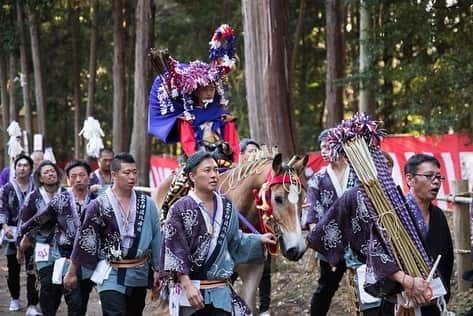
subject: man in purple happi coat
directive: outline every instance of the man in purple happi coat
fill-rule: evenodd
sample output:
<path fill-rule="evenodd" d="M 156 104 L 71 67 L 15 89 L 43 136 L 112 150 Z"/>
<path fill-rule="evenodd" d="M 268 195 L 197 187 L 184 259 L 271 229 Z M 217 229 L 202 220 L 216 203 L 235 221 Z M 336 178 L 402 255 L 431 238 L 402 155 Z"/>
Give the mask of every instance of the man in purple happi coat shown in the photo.
<path fill-rule="evenodd" d="M 373 212 L 369 205 L 368 198 L 362 187 L 358 186 L 347 191 L 340 199 L 336 201 L 324 217 L 310 233 L 307 237 L 308 245 L 324 255 L 332 267 L 343 259 L 346 247 L 350 246 L 355 252 L 360 260 L 367 264 L 365 286 L 366 291 L 374 296 L 388 298 L 392 298 L 394 294 L 404 291 L 410 299 L 419 305 L 429 303 L 429 298 L 426 293 L 428 284 L 421 278 L 414 278 L 400 270 L 387 242 L 382 236 L 382 229 L 379 225 L 378 215 Z M 410 189 L 407 198 L 412 216 L 419 219 L 418 224 L 429 255 L 434 258 L 441 253 L 442 261 L 438 268 L 438 272 L 447 291 L 447 301 L 450 293 L 450 280 L 453 264 L 453 251 L 449 229 L 445 217 L 440 209 L 432 204 L 438 192 L 443 178 L 440 174 L 440 164 L 434 157 L 420 154 L 412 156 L 407 162 L 405 168 L 406 179 Z M 421 309 L 423 316 L 440 315 L 439 311 L 435 305 L 429 305 Z M 380 315 L 394 315 L 393 305 L 385 300 Z"/>
<path fill-rule="evenodd" d="M 273 235 L 269 233 L 261 235 L 245 234 L 240 231 L 238 225 L 238 218 L 231 202 L 216 191 L 218 186 L 218 167 L 215 159 L 210 153 L 199 151 L 189 158 L 186 165 L 186 171 L 190 183 L 193 189 L 188 195 L 175 202 L 169 211 L 167 219 L 163 228 L 163 242 L 161 252 L 163 276 L 165 283 L 165 289 L 169 296 L 169 306 L 173 315 L 187 316 L 214 315 L 247 315 L 252 314 L 248 307 L 233 291 L 228 284 L 236 263 L 263 262 L 264 258 L 264 251 L 263 244 L 275 244 Z M 185 298 L 189 303 L 182 303 Z"/>
<path fill-rule="evenodd" d="M 20 227 L 22 234 L 34 234 L 38 231 L 50 227 L 55 227 L 54 250 L 54 258 L 55 260 L 54 269 L 58 270 L 59 280 L 55 280 L 54 284 L 59 288 L 62 283 L 62 279 L 67 269 L 67 261 L 70 257 L 77 231 L 84 216 L 84 210 L 87 206 L 96 196 L 88 191 L 88 182 L 91 169 L 87 162 L 80 160 L 73 160 L 66 165 L 66 175 L 71 188 L 58 194 L 49 202 L 47 206 L 37 213 Z M 90 280 L 91 272 L 82 268 L 80 284 L 79 288 L 71 291 L 64 291 L 65 300 L 68 306 L 68 314 L 82 316 L 86 314 L 89 296 L 94 284 Z M 58 307 L 60 303 L 61 295 L 49 297 Z"/>
<path fill-rule="evenodd" d="M 7 259 L 8 271 L 7 283 L 12 298 L 9 310 L 16 311 L 20 309 L 19 297 L 20 295 L 20 279 L 21 263 L 17 258 L 17 247 L 16 247 L 19 216 L 20 209 L 23 205 L 25 198 L 33 189 L 33 183 L 31 178 L 31 174 L 33 170 L 33 160 L 29 157 L 25 155 L 19 155 L 14 161 L 15 177 L 2 187 L 0 193 L 0 223 L 2 226 L 4 238 L 3 239 L 3 245 Z M 27 294 L 27 307 L 26 315 L 36 315 L 39 313 L 36 307 L 38 303 L 38 292 L 36 288 L 36 270 L 34 266 L 34 260 L 32 248 L 26 254 L 25 267 L 27 278 L 26 286 Z"/>
<path fill-rule="evenodd" d="M 329 165 L 310 177 L 308 181 L 307 198 L 307 202 L 310 206 L 304 210 L 302 223 L 305 227 L 309 225 L 312 227 L 321 220 L 326 212 L 332 205 L 344 192 L 355 184 L 355 177 L 348 164 L 344 158 L 334 161 L 330 161 L 328 145 L 326 141 L 328 130 L 324 130 L 319 136 L 322 158 L 329 163 Z M 327 315 L 332 298 L 337 289 L 346 269 L 345 261 L 340 261 L 337 266 L 337 270 L 332 270 L 326 259 L 319 254 L 319 270 L 320 276 L 318 280 L 318 287 L 314 292 L 311 301 L 311 315 Z"/>

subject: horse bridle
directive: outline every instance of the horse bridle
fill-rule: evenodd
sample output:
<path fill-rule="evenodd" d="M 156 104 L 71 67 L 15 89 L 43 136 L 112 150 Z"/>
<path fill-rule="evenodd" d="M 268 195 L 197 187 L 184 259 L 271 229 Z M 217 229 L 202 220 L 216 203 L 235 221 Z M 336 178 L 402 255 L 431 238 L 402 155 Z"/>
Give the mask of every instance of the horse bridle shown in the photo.
<path fill-rule="evenodd" d="M 274 176 L 272 170 L 268 173 L 266 182 L 261 187 L 259 190 L 255 189 L 253 191 L 256 207 L 258 211 L 258 219 L 259 225 L 263 233 L 272 233 L 275 237 L 278 241 L 282 234 L 281 227 L 281 222 L 273 216 L 273 211 L 271 203 L 271 187 L 277 184 L 290 185 L 297 185 L 298 198 L 303 188 L 303 183 L 295 171 L 290 168 L 281 175 Z M 268 251 L 273 255 L 278 254 L 277 244 L 275 245 L 268 245 Z M 285 187 L 285 191 L 289 192 L 290 190 Z"/>

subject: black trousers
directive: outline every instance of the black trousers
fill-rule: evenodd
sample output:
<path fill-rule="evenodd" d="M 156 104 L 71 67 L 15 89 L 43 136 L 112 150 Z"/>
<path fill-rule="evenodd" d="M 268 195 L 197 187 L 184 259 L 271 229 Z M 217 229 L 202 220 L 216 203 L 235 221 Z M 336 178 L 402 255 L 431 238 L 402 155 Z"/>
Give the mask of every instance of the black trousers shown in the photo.
<path fill-rule="evenodd" d="M 32 250 L 25 253 L 25 268 L 27 275 L 26 289 L 27 291 L 27 302 L 28 306 L 33 305 L 37 305 L 39 300 L 38 296 L 38 292 L 36 286 L 36 273 L 34 269 L 33 259 L 33 254 Z M 7 283 L 12 299 L 18 299 L 20 295 L 20 277 L 21 267 L 16 258 L 16 253 L 11 255 L 7 255 L 7 266 L 8 268 Z"/>
<path fill-rule="evenodd" d="M 148 290 L 144 287 L 137 287 L 133 288 L 130 288 L 125 295 L 117 291 L 104 291 L 100 293 L 100 297 L 102 309 L 103 316 L 141 316 L 145 305 L 146 291 Z"/>
<path fill-rule="evenodd" d="M 228 312 L 221 309 L 216 308 L 212 305 L 210 304 L 208 305 L 204 305 L 206 306 L 202 309 L 192 314 L 192 316 L 231 316 L 231 313 Z"/>
<path fill-rule="evenodd" d="M 87 309 L 90 293 L 95 285 L 95 283 L 89 279 L 79 280 L 79 287 L 81 298 L 81 302 L 80 315 L 86 315 L 87 311 Z"/>
<path fill-rule="evenodd" d="M 344 261 L 338 264 L 335 271 L 333 271 L 330 265 L 325 261 L 319 259 L 320 276 L 318 280 L 318 287 L 314 292 L 311 301 L 310 316 L 323 316 L 327 315 L 330 305 L 333 296 L 337 290 L 340 282 L 346 270 L 346 266 Z"/>
<path fill-rule="evenodd" d="M 259 311 L 260 313 L 264 312 L 268 310 L 270 305 L 271 285 L 271 255 L 268 254 L 268 255 L 264 263 L 264 268 L 263 272 L 262 277 L 259 284 L 259 292 L 260 302 Z"/>
<path fill-rule="evenodd" d="M 71 290 L 65 290 L 63 286 L 52 283 L 53 265 L 39 269 L 40 281 L 41 285 L 40 292 L 40 296 L 39 300 L 41 309 L 44 316 L 55 316 L 61 301 L 62 294 L 64 298 L 68 307 L 68 316 L 82 316 L 86 314 L 83 312 L 81 292 L 80 288 L 76 288 Z"/>

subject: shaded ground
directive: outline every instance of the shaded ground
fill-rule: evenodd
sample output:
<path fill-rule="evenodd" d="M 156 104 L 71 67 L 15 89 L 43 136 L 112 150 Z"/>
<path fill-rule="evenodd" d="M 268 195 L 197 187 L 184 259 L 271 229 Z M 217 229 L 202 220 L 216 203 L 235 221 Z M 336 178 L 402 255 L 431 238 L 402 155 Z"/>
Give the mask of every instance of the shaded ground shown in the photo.
<path fill-rule="evenodd" d="M 280 256 L 275 257 L 273 261 L 272 286 L 272 300 L 270 310 L 272 315 L 278 316 L 295 315 L 308 315 L 310 300 L 313 291 L 316 285 L 317 275 L 317 267 L 314 259 L 314 255 L 313 251 L 309 251 L 299 262 L 291 262 Z M 13 313 L 8 311 L 10 299 L 6 281 L 7 270 L 6 265 L 6 258 L 3 254 L 3 250 L 0 250 L 0 316 L 7 316 L 24 315 L 25 311 L 24 309 L 20 312 Z M 345 277 L 343 282 L 335 296 L 332 305 L 329 315 L 337 316 L 350 315 L 350 303 L 352 299 Z M 452 278 L 452 289 L 453 293 L 449 306 L 449 310 L 455 312 L 457 316 L 461 316 L 466 309 L 473 307 L 473 289 L 463 293 L 456 293 L 456 273 Z M 151 302 L 148 297 L 144 315 L 155 316 L 168 315 L 164 309 L 160 307 L 158 302 Z M 88 316 L 97 316 L 101 315 L 100 305 L 97 292 L 94 289 L 89 303 L 88 312 Z M 23 276 L 22 281 L 21 301 L 24 305 L 26 301 L 25 284 L 25 279 Z M 63 300 L 58 313 L 59 316 L 67 315 L 65 304 Z M 242 285 L 237 282 L 236 287 L 237 291 Z"/>
<path fill-rule="evenodd" d="M 311 295 L 316 283 L 317 275 L 313 271 L 317 271 L 314 261 L 312 260 L 313 252 L 306 254 L 302 260 L 296 263 L 287 261 L 283 258 L 279 257 L 274 261 L 272 277 L 273 287 L 272 292 L 271 315 L 281 316 L 290 315 L 308 315 L 309 304 Z M 4 256 L 0 257 L 0 316 L 7 316 L 24 315 L 24 310 L 20 312 L 8 312 L 8 308 L 10 299 L 6 283 L 6 261 Z M 335 316 L 349 315 L 349 303 L 351 299 L 344 279 L 344 282 L 335 296 L 330 313 Z M 450 309 L 460 315 L 469 307 L 473 306 L 473 290 L 461 294 L 454 294 L 449 305 Z M 88 311 L 88 316 L 97 316 L 101 315 L 101 311 L 96 291 L 94 290 L 89 304 Z M 148 297 L 148 302 L 145 311 L 145 315 L 155 316 L 162 315 L 167 315 L 157 302 L 151 302 Z M 23 277 L 22 284 L 21 300 L 24 305 L 25 302 L 25 280 Z M 62 301 L 58 315 L 67 315 L 65 303 Z M 242 284 L 237 284 L 237 290 Z"/>

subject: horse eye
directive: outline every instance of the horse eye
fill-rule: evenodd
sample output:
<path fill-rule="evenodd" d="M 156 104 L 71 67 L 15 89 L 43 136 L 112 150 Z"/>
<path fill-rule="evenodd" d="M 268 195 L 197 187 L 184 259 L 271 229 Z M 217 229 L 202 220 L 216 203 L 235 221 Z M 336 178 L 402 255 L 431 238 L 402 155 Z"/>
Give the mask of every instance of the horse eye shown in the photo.
<path fill-rule="evenodd" d="M 281 204 L 283 203 L 283 198 L 280 196 L 275 196 L 275 198 L 274 198 L 276 203 Z"/>

